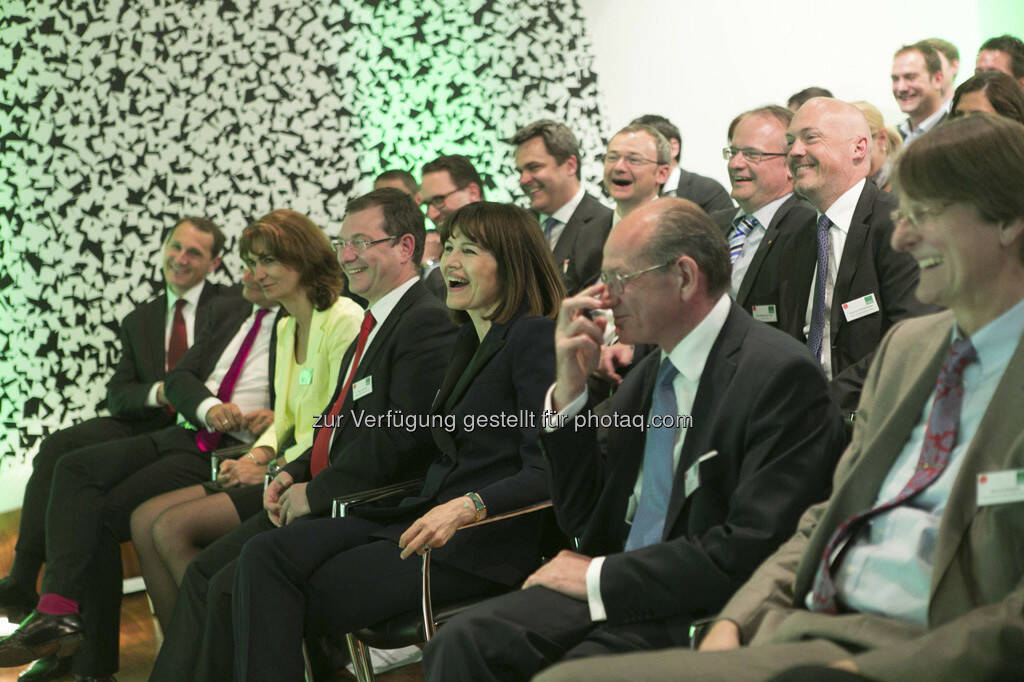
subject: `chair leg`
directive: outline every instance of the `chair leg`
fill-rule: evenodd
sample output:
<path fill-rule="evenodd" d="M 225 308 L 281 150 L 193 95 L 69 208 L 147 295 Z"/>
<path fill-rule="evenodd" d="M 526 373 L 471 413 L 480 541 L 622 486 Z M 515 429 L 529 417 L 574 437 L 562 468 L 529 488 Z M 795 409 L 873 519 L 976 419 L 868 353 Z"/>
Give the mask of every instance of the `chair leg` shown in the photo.
<path fill-rule="evenodd" d="M 375 678 L 369 651 L 365 644 L 352 633 L 348 633 L 345 637 L 353 667 L 354 673 L 358 682 L 374 682 Z"/>
<path fill-rule="evenodd" d="M 307 645 L 304 641 L 301 648 L 305 671 L 305 678 L 306 682 L 315 682 Z"/>

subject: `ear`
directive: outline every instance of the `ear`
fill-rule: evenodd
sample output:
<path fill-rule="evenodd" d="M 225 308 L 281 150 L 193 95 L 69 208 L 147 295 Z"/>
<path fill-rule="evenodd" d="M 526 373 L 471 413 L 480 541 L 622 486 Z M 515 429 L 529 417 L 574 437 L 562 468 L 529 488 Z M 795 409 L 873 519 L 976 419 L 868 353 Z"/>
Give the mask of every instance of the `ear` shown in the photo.
<path fill-rule="evenodd" d="M 207 274 L 212 274 L 221 264 L 221 257 L 217 256 L 211 260 L 211 263 Z"/>
<path fill-rule="evenodd" d="M 1000 227 L 1000 244 L 1005 247 L 1011 247 L 1015 245 L 1019 245 L 1024 236 L 1024 217 L 1020 217 L 1004 222 Z"/>
<path fill-rule="evenodd" d="M 415 240 L 412 234 L 406 233 L 399 237 L 396 243 L 400 251 L 400 262 L 404 264 L 412 258 L 415 247 Z"/>
<path fill-rule="evenodd" d="M 658 185 L 663 185 L 667 181 L 669 176 L 671 173 L 669 164 L 662 164 L 657 167 L 655 178 Z"/>
<path fill-rule="evenodd" d="M 419 206 L 422 204 L 422 197 L 419 191 L 417 191 L 411 195 L 416 205 Z"/>
<path fill-rule="evenodd" d="M 673 138 L 669 140 L 671 152 L 671 158 L 675 159 L 679 156 L 681 148 L 681 142 Z"/>
<path fill-rule="evenodd" d="M 574 155 L 570 155 L 566 160 L 564 164 L 567 174 L 575 178 L 577 172 L 578 164 L 578 158 Z"/>
<path fill-rule="evenodd" d="M 680 296 L 681 300 L 686 301 L 691 300 L 698 290 L 700 279 L 699 269 L 695 261 L 692 257 L 684 255 L 679 257 L 676 262 L 675 266 L 681 277 Z"/>
<path fill-rule="evenodd" d="M 856 161 L 867 158 L 870 153 L 870 142 L 868 137 L 862 136 L 853 141 L 853 159 Z"/>
<path fill-rule="evenodd" d="M 469 183 L 466 187 L 472 202 L 477 202 L 481 200 L 482 193 L 479 185 L 475 183 Z"/>

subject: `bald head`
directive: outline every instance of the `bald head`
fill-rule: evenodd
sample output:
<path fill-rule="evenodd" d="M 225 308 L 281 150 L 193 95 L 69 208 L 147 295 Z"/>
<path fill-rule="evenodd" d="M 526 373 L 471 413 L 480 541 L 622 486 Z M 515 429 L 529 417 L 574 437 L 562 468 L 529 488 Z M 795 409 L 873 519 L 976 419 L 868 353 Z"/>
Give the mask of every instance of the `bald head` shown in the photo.
<path fill-rule="evenodd" d="M 795 191 L 806 199 L 820 211 L 824 212 L 846 191 L 869 174 L 870 162 L 870 129 L 864 114 L 851 104 L 830 98 L 813 98 L 803 105 L 794 116 L 786 135 L 789 146 L 788 161 L 794 180 Z"/>

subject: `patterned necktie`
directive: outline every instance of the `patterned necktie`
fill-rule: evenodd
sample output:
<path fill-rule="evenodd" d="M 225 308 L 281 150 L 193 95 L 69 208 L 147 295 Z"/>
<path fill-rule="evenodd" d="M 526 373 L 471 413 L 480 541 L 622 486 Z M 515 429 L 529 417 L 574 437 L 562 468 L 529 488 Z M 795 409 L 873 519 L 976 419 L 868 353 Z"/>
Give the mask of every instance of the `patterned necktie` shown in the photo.
<path fill-rule="evenodd" d="M 807 345 L 816 359 L 820 361 L 822 349 L 826 314 L 826 288 L 828 277 L 828 268 L 830 255 L 829 232 L 831 221 L 822 213 L 817 223 L 817 253 L 816 278 L 810 327 L 807 341 Z"/>
<path fill-rule="evenodd" d="M 747 237 L 750 233 L 759 223 L 753 215 L 744 214 L 735 218 L 732 223 L 732 227 L 729 233 L 728 240 L 730 262 L 734 264 L 741 254 Z"/>
<path fill-rule="evenodd" d="M 227 372 L 222 379 L 217 392 L 217 398 L 223 403 L 229 402 L 231 398 L 242 369 L 260 330 L 263 318 L 270 312 L 266 308 L 258 310 L 255 321 L 245 336 L 239 349 Z M 199 430 L 196 435 L 196 445 L 201 452 L 209 452 L 216 449 L 224 433 L 218 431 Z"/>
<path fill-rule="evenodd" d="M 187 329 L 183 313 L 183 309 L 187 302 L 185 299 L 181 298 L 176 301 L 175 310 L 172 323 L 170 339 L 168 344 L 166 360 L 167 371 L 172 371 L 188 349 L 187 333 Z"/>
<path fill-rule="evenodd" d="M 325 422 L 332 425 L 337 423 L 336 417 L 340 412 L 351 385 L 369 335 L 376 321 L 367 309 L 357 340 L 351 367 L 344 385 Z M 311 458 L 311 473 L 314 477 L 327 466 L 332 428 L 321 428 L 315 429 Z"/>
<path fill-rule="evenodd" d="M 543 228 L 545 239 L 549 246 L 549 247 L 553 248 L 552 239 L 552 233 L 555 227 L 560 224 L 559 220 L 551 216 L 544 221 Z"/>
<path fill-rule="evenodd" d="M 676 429 L 664 427 L 648 428 L 644 449 L 641 495 L 625 547 L 628 551 L 660 542 L 668 509 L 673 480 L 673 457 Z M 662 362 L 654 389 L 648 423 L 656 416 L 674 418 L 677 414 L 677 404 L 672 382 L 678 372 L 667 355 Z"/>
<path fill-rule="evenodd" d="M 873 508 L 856 514 L 839 525 L 827 543 L 813 585 L 812 610 L 834 614 L 838 612 L 834 572 L 843 554 L 831 559 L 835 550 L 854 536 L 867 520 L 912 498 L 937 480 L 945 469 L 957 440 L 960 415 L 964 391 L 963 374 L 966 367 L 977 360 L 976 350 L 968 339 L 961 339 L 951 345 L 939 373 L 935 395 L 925 434 L 922 448 L 916 468 L 911 478 L 896 497 Z"/>

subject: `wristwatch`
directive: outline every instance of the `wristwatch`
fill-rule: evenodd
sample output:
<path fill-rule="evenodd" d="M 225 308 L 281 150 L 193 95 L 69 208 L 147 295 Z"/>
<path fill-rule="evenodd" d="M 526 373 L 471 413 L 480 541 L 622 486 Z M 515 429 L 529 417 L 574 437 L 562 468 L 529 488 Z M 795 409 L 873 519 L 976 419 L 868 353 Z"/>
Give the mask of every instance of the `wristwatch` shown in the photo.
<path fill-rule="evenodd" d="M 486 514 L 486 506 L 480 497 L 476 492 L 468 492 L 463 495 L 471 500 L 475 508 L 474 523 L 483 520 Z"/>

